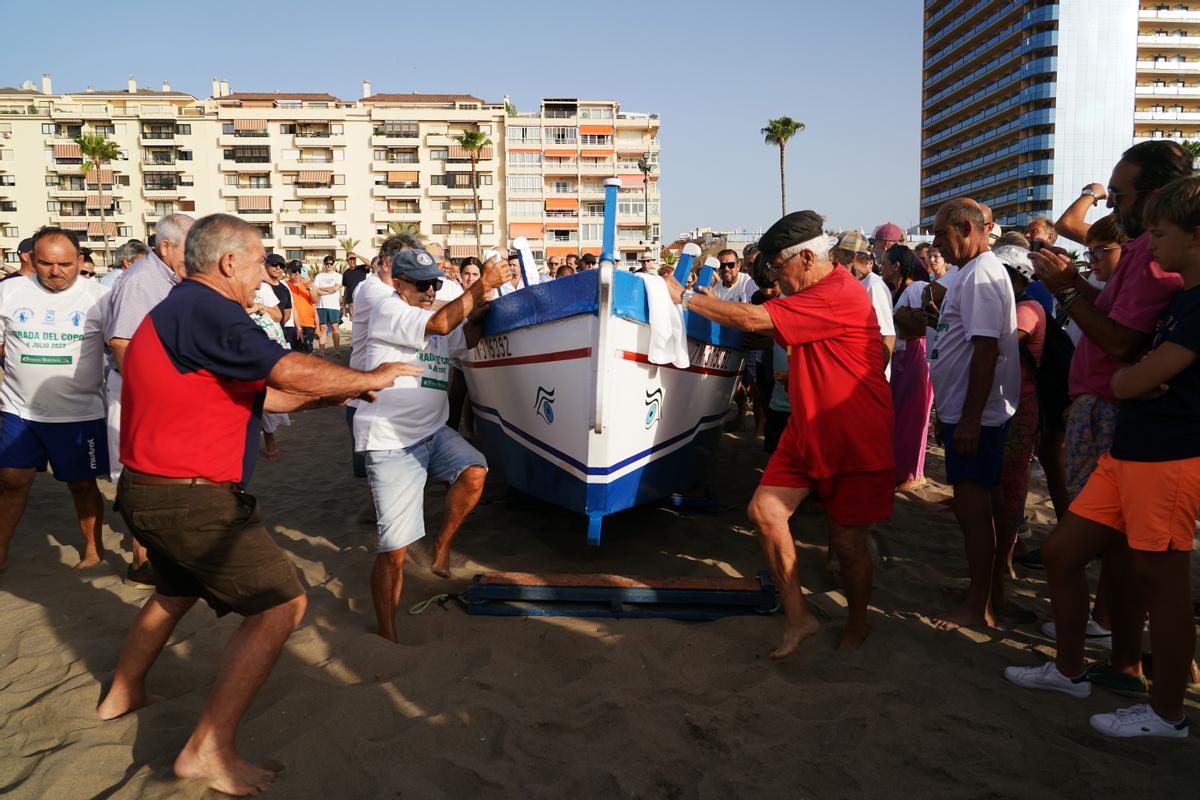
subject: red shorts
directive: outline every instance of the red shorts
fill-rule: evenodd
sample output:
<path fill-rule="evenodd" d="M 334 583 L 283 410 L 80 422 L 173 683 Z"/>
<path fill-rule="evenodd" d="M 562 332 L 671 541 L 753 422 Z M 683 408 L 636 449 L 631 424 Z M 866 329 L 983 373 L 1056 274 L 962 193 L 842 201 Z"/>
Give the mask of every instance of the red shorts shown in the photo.
<path fill-rule="evenodd" d="M 813 490 L 814 498 L 820 500 L 829 518 L 838 525 L 849 527 L 868 525 L 891 516 L 896 483 L 893 467 L 881 470 L 841 473 L 818 479 L 808 475 L 787 449 L 780 448 L 771 456 L 759 485 L 792 488 L 807 488 Z"/>

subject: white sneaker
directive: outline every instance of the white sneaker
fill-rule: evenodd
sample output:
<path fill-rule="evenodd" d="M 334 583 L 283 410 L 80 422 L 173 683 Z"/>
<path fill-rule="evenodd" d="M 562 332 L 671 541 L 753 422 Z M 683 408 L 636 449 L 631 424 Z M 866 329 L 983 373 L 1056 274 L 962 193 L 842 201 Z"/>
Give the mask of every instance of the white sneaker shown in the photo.
<path fill-rule="evenodd" d="M 1088 619 L 1086 631 L 1086 643 L 1106 649 L 1112 649 L 1111 631 L 1104 628 L 1093 619 Z M 1051 621 L 1043 624 L 1041 629 L 1043 634 L 1052 639 L 1056 639 L 1056 624 Z"/>
<path fill-rule="evenodd" d="M 1162 718 L 1147 704 L 1141 704 L 1118 710 L 1113 713 L 1092 715 L 1089 720 L 1093 728 L 1105 735 L 1120 738 L 1146 737 L 1187 738 L 1189 734 L 1187 717 L 1176 723 L 1168 722 Z"/>
<path fill-rule="evenodd" d="M 1079 698 L 1089 697 L 1092 689 L 1085 673 L 1076 678 L 1070 678 L 1062 674 L 1052 660 L 1037 667 L 1006 667 L 1004 676 L 1011 682 L 1024 688 L 1057 691 Z"/>

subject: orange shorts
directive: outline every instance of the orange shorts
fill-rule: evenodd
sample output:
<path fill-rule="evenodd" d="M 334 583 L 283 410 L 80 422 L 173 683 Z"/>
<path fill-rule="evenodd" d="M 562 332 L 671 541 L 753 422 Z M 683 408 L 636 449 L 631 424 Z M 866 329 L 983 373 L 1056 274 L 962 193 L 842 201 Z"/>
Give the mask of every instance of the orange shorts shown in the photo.
<path fill-rule="evenodd" d="M 1162 462 L 1141 462 L 1117 460 L 1106 453 L 1100 457 L 1095 470 L 1070 508 L 1071 513 L 1125 533 L 1130 548 L 1145 551 L 1191 551 L 1200 504 L 1200 457 Z"/>

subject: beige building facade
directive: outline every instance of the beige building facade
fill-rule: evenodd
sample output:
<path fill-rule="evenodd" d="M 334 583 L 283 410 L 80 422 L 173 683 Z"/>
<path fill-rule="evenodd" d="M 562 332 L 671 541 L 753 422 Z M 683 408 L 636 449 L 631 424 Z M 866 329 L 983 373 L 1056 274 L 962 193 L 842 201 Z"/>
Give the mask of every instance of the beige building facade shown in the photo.
<path fill-rule="evenodd" d="M 616 102 L 544 101 L 539 113 L 513 116 L 511 107 L 464 94 L 376 94 L 365 81 L 361 99 L 347 100 L 322 93 L 241 93 L 214 78 L 211 98 L 201 100 L 169 88 L 140 89 L 131 77 L 126 89 L 54 94 L 49 75 L 40 84 L 0 89 L 0 255 L 10 269 L 17 262 L 16 245 L 42 225 L 56 224 L 76 230 L 89 248 L 102 250 L 105 230 L 113 247 L 129 238 L 147 238 L 163 215 L 178 211 L 192 214 L 233 213 L 259 227 L 266 250 L 315 264 L 328 254 L 345 256 L 342 240 L 353 239 L 360 254 L 369 256 L 392 230 L 408 230 L 445 246 L 452 257 L 467 257 L 525 234 L 539 259 L 549 252 L 598 252 L 603 179 L 621 177 L 619 248 L 629 263 L 646 247 L 647 197 L 652 240 L 659 228 L 657 115 L 621 113 Z M 78 135 L 98 132 L 118 143 L 122 156 L 95 176 L 82 177 Z M 473 188 L 471 157 L 453 138 L 467 131 L 480 131 L 493 143 L 478 154 Z M 652 162 L 649 192 L 645 191 L 636 161 L 646 155 Z"/>

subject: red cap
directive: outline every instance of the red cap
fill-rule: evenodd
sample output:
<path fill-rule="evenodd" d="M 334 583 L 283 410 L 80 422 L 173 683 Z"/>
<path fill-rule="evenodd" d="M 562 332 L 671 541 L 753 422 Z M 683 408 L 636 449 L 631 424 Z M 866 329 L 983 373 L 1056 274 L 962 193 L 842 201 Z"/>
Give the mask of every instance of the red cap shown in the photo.
<path fill-rule="evenodd" d="M 898 225 L 888 222 L 878 226 L 871 237 L 872 241 L 877 241 L 898 242 L 904 239 L 904 235 L 903 231 Z"/>

